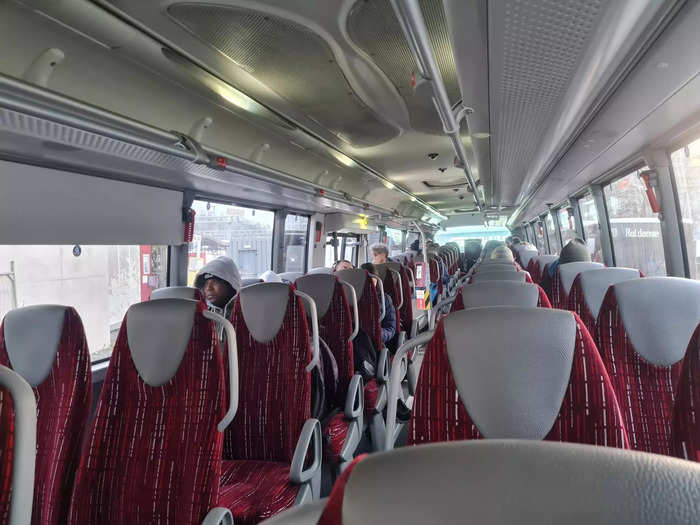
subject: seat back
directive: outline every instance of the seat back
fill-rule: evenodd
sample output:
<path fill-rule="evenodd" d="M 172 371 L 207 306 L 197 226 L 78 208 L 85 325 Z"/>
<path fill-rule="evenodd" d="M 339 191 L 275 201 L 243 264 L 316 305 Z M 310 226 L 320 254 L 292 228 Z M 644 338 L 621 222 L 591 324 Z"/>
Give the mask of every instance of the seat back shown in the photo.
<path fill-rule="evenodd" d="M 156 289 L 151 292 L 151 300 L 164 299 L 186 299 L 199 301 L 204 300 L 204 298 L 200 290 L 196 287 L 182 286 L 176 286 L 172 287 L 168 287 Z"/>
<path fill-rule="evenodd" d="M 489 264 L 483 263 L 475 269 L 474 273 L 478 274 L 490 272 L 517 272 L 518 270 L 513 263 L 493 263 Z"/>
<path fill-rule="evenodd" d="M 452 311 L 462 310 L 468 308 L 495 306 L 508 306 L 541 307 L 550 308 L 550 303 L 544 291 L 537 285 L 529 283 L 512 281 L 485 281 L 461 287 L 458 292 Z"/>
<path fill-rule="evenodd" d="M 279 278 L 284 282 L 289 283 L 293 283 L 300 277 L 304 275 L 304 273 L 302 272 L 295 272 L 291 271 L 293 272 L 285 272 L 278 274 Z"/>
<path fill-rule="evenodd" d="M 319 326 L 320 337 L 328 346 L 336 362 L 338 377 L 338 385 L 335 392 L 326 392 L 332 399 L 334 407 L 343 407 L 346 399 L 349 383 L 354 373 L 353 348 L 351 337 L 353 330 L 351 311 L 345 290 L 334 274 L 314 274 L 300 277 L 295 282 L 296 289 L 311 296 L 316 304 Z M 332 365 L 324 360 L 324 376 L 326 387 L 334 382 L 332 378 Z"/>
<path fill-rule="evenodd" d="M 200 302 L 176 299 L 160 299 L 132 305 L 127 311 L 116 341 L 76 479 L 68 523 L 76 525 L 86 523 L 151 523 L 174 521 L 189 523 L 200 523 L 217 499 L 221 466 L 222 434 L 217 431 L 217 424 L 224 417 L 226 397 L 223 362 L 214 324 L 204 317 L 205 306 Z"/>
<path fill-rule="evenodd" d="M 401 329 L 409 333 L 410 333 L 413 318 L 413 310 L 412 291 L 407 267 L 399 263 L 390 261 L 386 263 L 388 268 L 399 273 L 400 279 L 400 286 L 402 287 L 403 303 L 399 309 L 399 314 L 401 325 Z"/>
<path fill-rule="evenodd" d="M 611 285 L 627 280 L 640 278 L 640 274 L 638 270 L 630 268 L 612 267 L 587 270 L 579 273 L 574 280 L 568 295 L 567 309 L 576 312 L 579 316 L 595 339 L 595 325 L 605 294 Z M 597 345 L 600 342 L 596 340 Z"/>
<path fill-rule="evenodd" d="M 369 523 L 400 523 L 404 525 L 422 525 L 426 523 L 456 524 L 465 522 L 465 512 L 469 515 L 469 523 L 492 523 L 497 525 L 559 523 L 563 521 L 569 525 L 588 525 L 592 522 L 622 525 L 689 525 L 700 515 L 700 466 L 681 460 L 601 447 L 514 440 L 490 440 L 402 448 L 388 453 L 363 456 L 350 466 L 336 484 L 324 508 L 313 513 L 300 510 L 272 521 L 269 525 L 335 525 Z M 415 489 L 416 479 L 422 483 L 419 504 L 406 505 L 406 494 Z M 375 490 L 379 487 L 392 486 L 390 493 Z"/>
<path fill-rule="evenodd" d="M 30 524 L 32 520 L 36 451 L 37 411 L 35 395 L 31 387 L 21 375 L 7 367 L 0 365 L 0 524 Z"/>
<path fill-rule="evenodd" d="M 75 474 L 80 457 L 80 449 L 90 413 L 92 389 L 89 351 L 81 319 L 73 308 L 59 305 L 38 305 L 15 309 L 7 313 L 0 329 L 0 365 L 7 366 L 22 376 L 32 387 L 37 399 L 37 446 L 33 517 L 34 523 L 66 523 Z"/>
<path fill-rule="evenodd" d="M 382 282 L 385 294 L 391 297 L 391 301 L 396 311 L 395 322 L 395 333 L 393 338 L 387 342 L 387 346 L 392 350 L 392 352 L 396 350 L 398 342 L 399 334 L 401 330 L 401 319 L 398 309 L 399 305 L 403 306 L 401 300 L 402 295 L 401 282 L 391 270 L 388 264 L 376 264 L 375 268 Z"/>
<path fill-rule="evenodd" d="M 409 444 L 484 438 L 529 439 L 572 442 L 620 447 L 627 447 L 625 430 L 609 379 L 591 338 L 576 315 L 562 310 L 507 306 L 469 309 L 452 313 L 441 321 L 426 351 L 417 385 L 408 435 Z"/>
<path fill-rule="evenodd" d="M 306 369 L 313 358 L 306 315 L 300 299 L 296 296 L 292 285 L 271 282 L 257 284 L 242 289 L 234 302 L 232 320 L 237 336 L 239 363 L 239 409 L 236 417 L 225 433 L 224 457 L 228 459 L 265 460 L 291 463 L 295 446 L 305 421 L 311 416 L 311 373 Z"/>
<path fill-rule="evenodd" d="M 526 282 L 529 276 L 527 272 L 509 271 L 494 271 L 485 273 L 479 272 L 473 275 L 470 279 L 469 283 L 475 283 L 487 281 L 505 281 Z"/>
<path fill-rule="evenodd" d="M 531 248 L 527 248 L 520 252 L 520 260 L 521 258 L 520 264 L 524 269 L 528 269 L 530 262 L 533 258 L 537 257 L 539 252 L 535 249 Z"/>
<path fill-rule="evenodd" d="M 700 282 L 686 279 L 667 277 L 648 277 L 616 283 L 608 289 L 599 313 L 596 330 L 602 356 L 621 405 L 632 447 L 637 450 L 670 455 L 681 436 L 674 435 L 672 428 L 678 386 L 685 356 L 692 336 L 700 321 Z"/>
<path fill-rule="evenodd" d="M 341 271 L 335 274 L 341 281 L 346 282 L 352 286 L 355 290 L 357 297 L 360 321 L 360 329 L 363 330 L 372 342 L 378 355 L 382 347 L 382 336 L 380 320 L 380 306 L 379 297 L 374 285 L 368 272 L 362 269 L 350 269 Z"/>
<path fill-rule="evenodd" d="M 681 371 L 672 427 L 673 443 L 673 455 L 688 460 L 700 462 L 700 420 L 697 416 L 697 408 L 700 404 L 700 390 L 698 386 L 700 382 L 700 325 L 699 323 L 686 350 L 686 354 Z"/>
<path fill-rule="evenodd" d="M 543 276 L 543 272 L 545 271 L 545 266 L 553 262 L 558 259 L 558 255 L 539 255 L 533 259 L 534 263 L 533 267 L 534 271 L 532 277 L 534 282 L 539 284 L 542 280 Z"/>
<path fill-rule="evenodd" d="M 572 262 L 557 266 L 555 270 L 552 282 L 551 297 L 552 307 L 557 308 L 566 309 L 568 304 L 568 295 L 570 290 L 577 275 L 582 272 L 589 270 L 603 268 L 604 264 L 593 262 Z"/>

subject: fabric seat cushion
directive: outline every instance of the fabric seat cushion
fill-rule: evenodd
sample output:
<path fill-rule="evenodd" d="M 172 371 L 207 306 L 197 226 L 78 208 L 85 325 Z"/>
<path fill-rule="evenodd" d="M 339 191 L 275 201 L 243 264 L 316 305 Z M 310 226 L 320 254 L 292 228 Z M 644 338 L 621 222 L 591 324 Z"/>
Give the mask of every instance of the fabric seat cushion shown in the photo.
<path fill-rule="evenodd" d="M 46 379 L 33 389 L 37 402 L 37 452 L 35 466 L 35 486 L 32 515 L 32 524 L 64 524 L 68 517 L 75 473 L 80 460 L 80 451 L 89 416 L 92 394 L 89 351 L 81 319 L 75 309 L 66 307 L 63 326 L 54 362 Z M 3 325 L 0 329 L 0 364 L 11 368 L 6 346 Z"/>
<path fill-rule="evenodd" d="M 676 405 L 673 418 L 672 429 L 674 437 L 673 444 L 673 455 L 690 460 L 700 462 L 700 417 L 698 413 L 698 407 L 700 407 L 700 367 L 700 325 L 699 323 L 688 346 L 681 373 Z"/>
<path fill-rule="evenodd" d="M 344 418 L 344 412 L 337 412 L 324 426 L 323 432 L 324 436 L 324 461 L 329 460 L 335 465 L 338 461 L 347 436 L 348 430 L 353 421 Z"/>
<path fill-rule="evenodd" d="M 571 374 L 559 413 L 545 440 L 629 448 L 624 426 L 610 381 L 591 337 L 578 317 L 574 314 L 577 325 L 575 346 Z M 413 445 L 434 442 L 477 439 L 483 438 L 460 399 L 451 370 L 446 344 L 443 319 L 439 324 L 433 337 L 427 348 L 417 384 L 413 410 L 408 431 L 408 444 Z"/>
<path fill-rule="evenodd" d="M 236 525 L 253 525 L 273 516 L 294 505 L 300 486 L 292 484 L 289 479 L 289 473 L 290 465 L 286 463 L 250 460 L 222 461 L 221 480 L 217 505 L 231 510 Z"/>
<path fill-rule="evenodd" d="M 374 378 L 365 383 L 363 392 L 364 394 L 364 413 L 366 417 L 371 417 L 375 410 L 377 403 L 379 395 L 379 386 L 376 379 Z"/>

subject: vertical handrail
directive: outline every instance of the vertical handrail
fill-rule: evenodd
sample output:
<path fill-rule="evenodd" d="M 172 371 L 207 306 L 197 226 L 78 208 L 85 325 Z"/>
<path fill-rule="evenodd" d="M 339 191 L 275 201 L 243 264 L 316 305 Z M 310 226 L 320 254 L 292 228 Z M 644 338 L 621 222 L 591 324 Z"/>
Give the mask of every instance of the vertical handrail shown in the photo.
<path fill-rule="evenodd" d="M 318 316 L 316 304 L 311 296 L 298 290 L 294 290 L 295 295 L 308 303 L 309 307 L 312 326 L 312 358 L 305 370 L 309 372 L 316 367 L 320 367 L 320 344 L 319 339 Z"/>
<path fill-rule="evenodd" d="M 353 341 L 357 335 L 359 331 L 359 311 L 356 292 L 353 286 L 346 282 L 341 280 L 338 280 L 345 289 L 349 291 L 352 298 L 352 303 L 354 319 L 354 328 L 352 333 L 348 341 Z"/>
<path fill-rule="evenodd" d="M 218 432 L 223 432 L 230 424 L 233 420 L 237 411 L 239 400 L 239 377 L 236 333 L 232 324 L 224 317 L 212 311 L 206 310 L 202 312 L 204 317 L 223 327 L 226 334 L 226 338 L 228 350 L 229 391 L 229 406 L 223 419 L 218 423 L 217 428 Z"/>

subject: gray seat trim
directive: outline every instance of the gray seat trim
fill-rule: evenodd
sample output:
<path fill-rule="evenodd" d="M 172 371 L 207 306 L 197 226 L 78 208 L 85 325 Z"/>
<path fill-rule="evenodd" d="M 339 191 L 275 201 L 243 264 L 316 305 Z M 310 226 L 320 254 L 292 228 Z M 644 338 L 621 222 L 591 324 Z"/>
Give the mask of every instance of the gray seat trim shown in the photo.
<path fill-rule="evenodd" d="M 304 275 L 303 272 L 284 272 L 277 275 L 284 281 L 291 282 L 289 283 L 294 283 L 297 279 Z"/>
<path fill-rule="evenodd" d="M 337 278 L 351 285 L 355 289 L 357 297 L 358 303 L 361 301 L 363 294 L 367 277 L 369 275 L 367 271 L 363 269 L 356 268 L 336 272 L 335 274 Z"/>
<path fill-rule="evenodd" d="M 574 281 L 577 275 L 582 272 L 590 270 L 604 268 L 604 264 L 593 262 L 572 262 L 558 266 L 561 287 L 565 294 L 568 296 Z"/>
<path fill-rule="evenodd" d="M 241 289 L 239 296 L 243 318 L 250 334 L 257 342 L 264 343 L 271 341 L 278 333 L 283 323 L 286 314 L 289 298 L 289 285 L 285 283 L 269 282 L 257 284 Z"/>
<path fill-rule="evenodd" d="M 630 268 L 614 267 L 583 271 L 580 275 L 580 283 L 585 303 L 593 318 L 597 319 L 603 301 L 608 288 L 612 285 L 624 281 L 632 279 L 640 278 L 640 274 L 638 270 Z"/>
<path fill-rule="evenodd" d="M 478 274 L 484 273 L 499 272 L 516 272 L 519 270 L 511 263 L 493 263 L 495 264 L 480 265 L 476 272 Z"/>
<path fill-rule="evenodd" d="M 322 273 L 323 274 L 333 274 L 333 269 L 328 267 L 317 267 L 310 269 L 307 273 L 307 275 Z"/>
<path fill-rule="evenodd" d="M 127 311 L 126 316 L 127 339 L 132 360 L 141 378 L 146 384 L 155 387 L 165 384 L 176 374 L 190 341 L 194 322 L 194 318 L 197 302 L 192 300 L 178 299 L 158 299 L 132 305 Z"/>
<path fill-rule="evenodd" d="M 483 436 L 488 438 L 543 439 L 551 429 L 559 412 L 570 377 L 576 338 L 576 322 L 571 312 L 552 309 L 504 306 L 500 307 L 477 308 L 454 312 L 443 320 L 448 358 L 459 395 L 472 420 Z"/>
<path fill-rule="evenodd" d="M 197 288 L 186 286 L 176 286 L 172 287 L 168 287 L 156 289 L 151 292 L 151 300 L 162 299 L 183 299 L 196 300 L 196 296 Z"/>
<path fill-rule="evenodd" d="M 536 285 L 524 282 L 506 281 L 485 281 L 480 283 L 476 283 L 462 288 L 464 308 L 469 308 L 495 306 L 512 306 L 537 307 L 539 299 L 539 290 Z"/>
<path fill-rule="evenodd" d="M 539 262 L 540 266 L 540 270 L 543 270 L 545 265 L 559 259 L 558 255 L 541 255 L 536 257 L 536 260 Z"/>
<path fill-rule="evenodd" d="M 331 303 L 336 283 L 336 277 L 331 274 L 313 274 L 300 277 L 296 280 L 295 285 L 296 289 L 307 294 L 312 297 L 316 305 L 319 322 L 325 315 Z M 307 315 L 311 315 L 309 303 L 303 302 Z"/>
<path fill-rule="evenodd" d="M 13 370 L 19 374 L 33 387 L 39 386 L 48 376 L 54 363 L 62 335 L 66 311 L 68 307 L 59 305 L 37 305 L 14 309 L 7 313 L 4 319 L 4 335 L 9 361 Z"/>
<path fill-rule="evenodd" d="M 343 525 L 386 524 L 418 525 L 431 524 L 455 525 L 460 524 L 530 525 L 551 524 L 582 525 L 695 525 L 700 515 L 700 467 L 697 463 L 659 455 L 578 444 L 506 440 L 474 440 L 407 447 L 385 453 L 372 454 L 355 466 L 344 490 L 342 506 Z M 420 482 L 420 504 L 407 504 L 407 494 L 416 493 L 416 481 Z M 391 487 L 391 490 L 377 490 L 377 487 Z"/>
<path fill-rule="evenodd" d="M 530 260 L 538 256 L 538 254 L 537 250 L 524 250 L 520 252 L 520 256 L 522 263 L 523 268 L 527 268 L 528 264 L 529 264 Z"/>
<path fill-rule="evenodd" d="M 649 277 L 625 281 L 613 285 L 622 322 L 628 337 L 634 348 L 646 361 L 658 366 L 669 366 L 681 360 L 684 356 L 691 337 L 700 322 L 700 282 L 688 279 L 669 277 Z"/>
<path fill-rule="evenodd" d="M 527 272 L 520 272 L 516 271 L 512 272 L 508 271 L 489 272 L 483 273 L 480 271 L 472 276 L 472 283 L 475 283 L 487 281 L 498 281 L 502 280 L 520 282 L 526 282 L 526 278 Z"/>

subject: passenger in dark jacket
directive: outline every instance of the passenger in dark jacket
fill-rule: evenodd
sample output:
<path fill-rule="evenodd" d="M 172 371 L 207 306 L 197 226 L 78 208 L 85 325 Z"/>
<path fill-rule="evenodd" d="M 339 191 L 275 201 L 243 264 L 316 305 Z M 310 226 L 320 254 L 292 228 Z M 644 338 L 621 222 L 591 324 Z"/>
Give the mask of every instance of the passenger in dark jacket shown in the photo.
<path fill-rule="evenodd" d="M 543 273 L 540 283 L 540 285 L 546 293 L 551 300 L 552 294 L 552 282 L 556 269 L 559 265 L 574 262 L 590 262 L 591 258 L 586 244 L 581 238 L 574 238 L 565 245 L 562 249 L 559 258 L 548 265 L 548 271 Z"/>
<path fill-rule="evenodd" d="M 395 336 L 396 332 L 397 319 L 396 316 L 396 311 L 391 298 L 388 294 L 384 294 L 385 315 L 381 322 L 382 336 L 382 343 L 385 344 Z M 375 266 L 371 263 L 366 263 L 360 266 L 361 268 L 366 270 L 375 277 L 373 279 L 379 279 Z"/>

